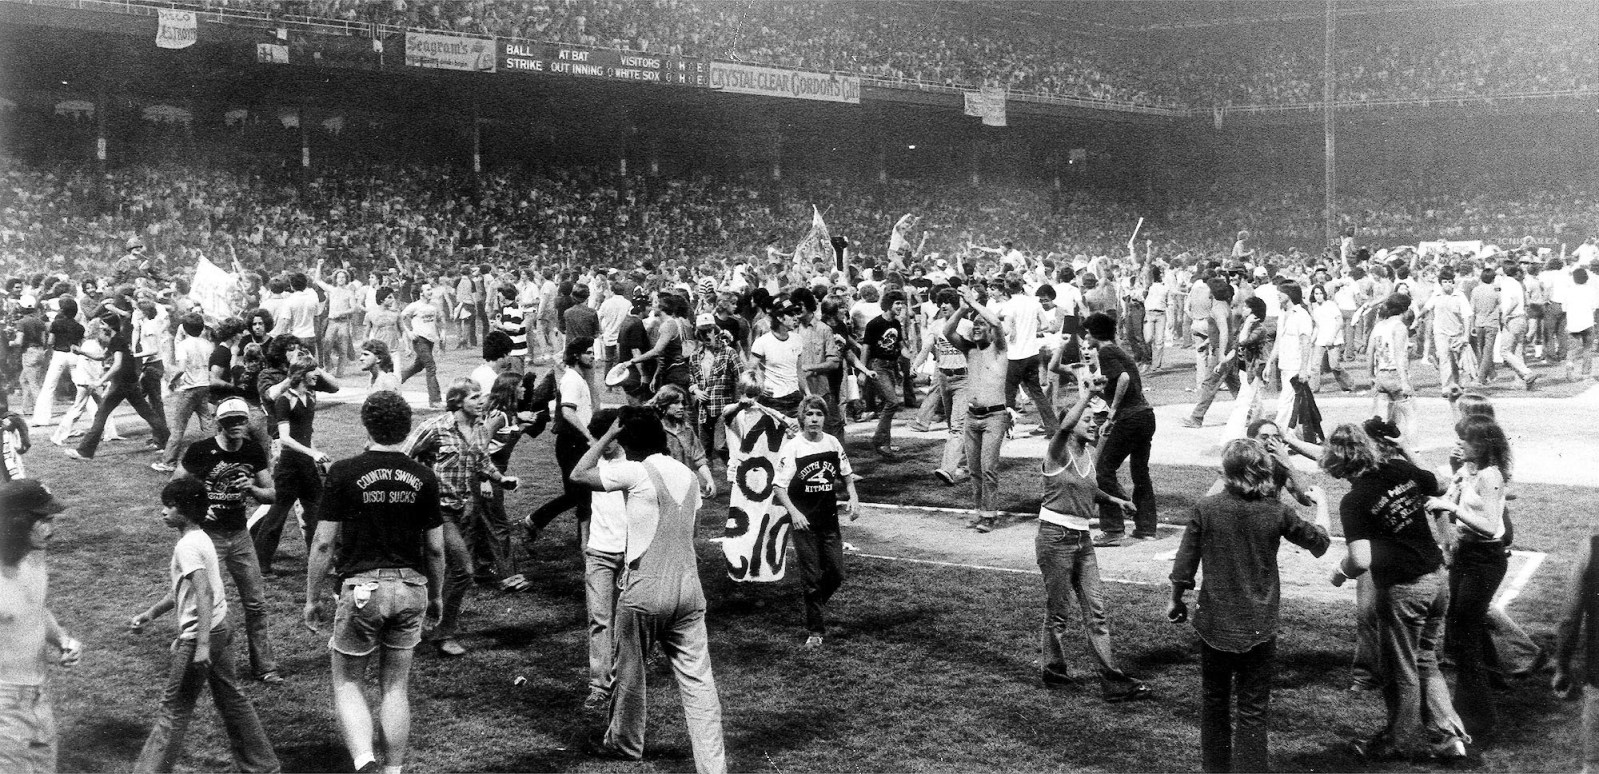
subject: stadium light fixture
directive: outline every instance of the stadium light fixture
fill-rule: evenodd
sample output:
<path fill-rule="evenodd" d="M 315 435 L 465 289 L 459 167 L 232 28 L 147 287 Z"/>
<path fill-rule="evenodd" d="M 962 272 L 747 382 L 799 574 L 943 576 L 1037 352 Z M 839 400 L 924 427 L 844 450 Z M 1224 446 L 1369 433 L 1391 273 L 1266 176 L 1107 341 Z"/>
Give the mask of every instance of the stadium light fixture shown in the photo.
<path fill-rule="evenodd" d="M 914 150 L 918 147 L 914 144 L 908 144 L 906 149 Z"/>

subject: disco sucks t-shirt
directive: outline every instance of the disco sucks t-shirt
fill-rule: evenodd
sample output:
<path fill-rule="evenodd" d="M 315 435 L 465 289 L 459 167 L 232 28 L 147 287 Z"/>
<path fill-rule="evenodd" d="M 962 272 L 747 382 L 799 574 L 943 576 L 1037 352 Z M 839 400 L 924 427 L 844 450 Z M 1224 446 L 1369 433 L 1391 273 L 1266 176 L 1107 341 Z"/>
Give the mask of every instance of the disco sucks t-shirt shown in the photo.
<path fill-rule="evenodd" d="M 400 452 L 369 451 L 333 464 L 328 471 L 321 520 L 342 524 L 334 556 L 335 573 L 344 578 L 375 569 L 409 568 L 428 575 L 424 532 L 441 526 L 438 477 L 431 469 Z"/>
<path fill-rule="evenodd" d="M 1396 460 L 1383 463 L 1376 470 L 1351 480 L 1351 490 L 1341 501 L 1340 516 L 1346 540 L 1370 540 L 1372 556 L 1371 572 L 1373 581 L 1381 588 L 1412 581 L 1439 568 L 1444 558 L 1433 534 L 1426 507 L 1429 497 L 1437 492 L 1437 480 L 1433 474 L 1404 461 Z"/>
<path fill-rule="evenodd" d="M 255 482 L 257 473 L 268 468 L 268 458 L 264 449 L 254 439 L 244 438 L 237 450 L 224 449 L 213 436 L 191 444 L 182 458 L 182 466 L 185 471 L 202 481 L 206 486 L 210 502 L 207 523 L 203 525 L 207 530 L 230 531 L 244 529 L 247 525 L 249 486 Z"/>

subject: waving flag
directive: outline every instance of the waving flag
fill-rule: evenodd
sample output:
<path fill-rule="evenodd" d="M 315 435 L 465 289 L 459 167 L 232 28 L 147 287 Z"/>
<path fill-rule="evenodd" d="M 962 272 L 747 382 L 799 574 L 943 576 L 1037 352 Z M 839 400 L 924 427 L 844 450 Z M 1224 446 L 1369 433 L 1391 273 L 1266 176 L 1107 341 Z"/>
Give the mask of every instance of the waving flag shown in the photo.
<path fill-rule="evenodd" d="M 824 260 L 831 266 L 836 264 L 836 255 L 829 232 L 818 209 L 813 204 L 813 219 L 810 229 L 795 249 L 794 266 L 809 268 L 818 260 Z"/>

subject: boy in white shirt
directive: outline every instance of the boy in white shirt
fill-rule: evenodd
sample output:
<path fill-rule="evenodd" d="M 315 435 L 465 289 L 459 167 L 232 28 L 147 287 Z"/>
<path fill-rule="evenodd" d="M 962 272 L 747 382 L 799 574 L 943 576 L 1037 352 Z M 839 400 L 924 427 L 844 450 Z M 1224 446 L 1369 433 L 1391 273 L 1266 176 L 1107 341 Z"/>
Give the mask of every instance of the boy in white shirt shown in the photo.
<path fill-rule="evenodd" d="M 138 772 L 171 771 L 182 750 L 184 738 L 203 682 L 207 683 L 228 735 L 236 770 L 254 772 L 280 771 L 281 766 L 251 702 L 240 689 L 232 660 L 231 630 L 227 622 L 228 607 L 220 573 L 220 563 L 212 540 L 202 528 L 211 502 L 205 484 L 197 479 L 181 478 L 169 482 L 162 491 L 162 524 L 181 532 L 170 563 L 170 585 L 167 594 L 147 610 L 132 617 L 129 627 L 139 633 L 145 624 L 171 610 L 179 610 L 178 636 L 172 646 L 169 673 L 154 725 L 133 771 Z"/>

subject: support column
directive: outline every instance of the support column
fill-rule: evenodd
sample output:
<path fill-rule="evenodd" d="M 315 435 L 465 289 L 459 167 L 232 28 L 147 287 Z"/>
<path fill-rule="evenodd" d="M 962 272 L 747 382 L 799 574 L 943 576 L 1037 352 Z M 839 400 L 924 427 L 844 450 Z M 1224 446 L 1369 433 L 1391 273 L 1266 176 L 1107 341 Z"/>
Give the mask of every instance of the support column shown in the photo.
<path fill-rule="evenodd" d="M 302 100 L 297 111 L 301 144 L 301 162 L 302 182 L 309 182 L 311 164 L 310 127 L 311 119 L 309 106 Z"/>
<path fill-rule="evenodd" d="M 889 179 L 887 167 L 887 142 L 880 139 L 877 141 L 876 158 L 876 177 L 878 185 L 886 185 Z"/>
<path fill-rule="evenodd" d="M 109 90 L 102 75 L 98 85 L 94 111 L 96 124 L 95 156 L 97 171 L 97 178 L 101 202 L 109 201 L 109 194 L 107 178 L 108 164 L 107 114 L 110 107 Z"/>
<path fill-rule="evenodd" d="M 782 180 L 783 172 L 782 168 L 783 136 L 780 131 L 774 131 L 771 136 L 771 163 L 770 172 L 771 180 L 778 182 Z"/>
<path fill-rule="evenodd" d="M 969 182 L 972 187 L 977 187 L 981 185 L 981 167 L 982 139 L 980 135 L 973 135 L 969 142 Z"/>
<path fill-rule="evenodd" d="M 648 164 L 647 175 L 652 178 L 658 177 L 660 173 L 660 141 L 658 133 L 652 132 L 649 137 L 648 144 Z"/>
<path fill-rule="evenodd" d="M 475 94 L 472 99 L 471 114 L 472 169 L 474 180 L 474 185 L 479 185 L 482 170 L 481 157 L 481 128 L 480 107 L 479 98 Z"/>

